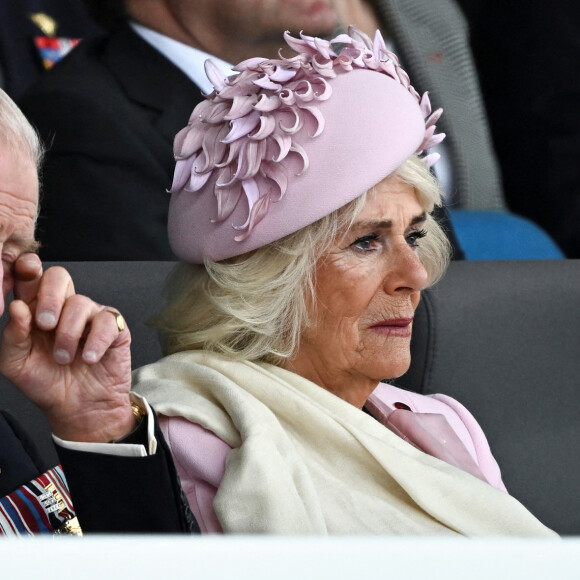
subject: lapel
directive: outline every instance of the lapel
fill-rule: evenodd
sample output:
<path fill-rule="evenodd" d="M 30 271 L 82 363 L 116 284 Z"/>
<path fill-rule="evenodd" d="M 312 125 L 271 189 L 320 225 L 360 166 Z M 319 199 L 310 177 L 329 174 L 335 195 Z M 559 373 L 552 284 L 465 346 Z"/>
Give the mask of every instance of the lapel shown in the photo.
<path fill-rule="evenodd" d="M 128 99 L 140 107 L 148 109 L 154 113 L 153 125 L 171 145 L 176 133 L 186 125 L 193 109 L 202 99 L 201 90 L 179 69 L 135 33 L 129 26 L 125 25 L 112 36 L 103 60 L 106 65 L 122 87 Z"/>

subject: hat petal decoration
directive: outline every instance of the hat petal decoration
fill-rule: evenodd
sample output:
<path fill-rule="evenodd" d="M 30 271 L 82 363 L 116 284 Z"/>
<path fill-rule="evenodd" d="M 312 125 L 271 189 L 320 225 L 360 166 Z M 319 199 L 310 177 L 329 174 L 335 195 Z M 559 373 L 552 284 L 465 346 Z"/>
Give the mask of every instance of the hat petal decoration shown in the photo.
<path fill-rule="evenodd" d="M 436 152 L 433 152 L 428 155 L 422 158 L 422 160 L 426 167 L 430 168 L 431 167 L 440 160 L 440 154 Z"/>
<path fill-rule="evenodd" d="M 256 140 L 260 141 L 267 138 L 273 133 L 276 128 L 276 122 L 273 116 L 267 115 L 261 115 L 260 118 L 260 126 L 255 132 L 248 135 L 249 139 Z"/>
<path fill-rule="evenodd" d="M 270 196 L 263 196 L 257 200 L 257 202 L 252 206 L 248 220 L 242 227 L 232 226 L 238 230 L 246 230 L 242 234 L 235 236 L 234 240 L 237 242 L 242 242 L 248 237 L 255 226 L 267 215 L 270 204 Z"/>
<path fill-rule="evenodd" d="M 307 171 L 309 167 L 309 159 L 307 154 L 303 147 L 299 143 L 295 143 L 291 146 L 290 151 L 297 153 L 301 157 L 303 162 L 303 166 L 301 170 L 297 174 L 297 176 Z"/>
<path fill-rule="evenodd" d="M 233 120 L 248 115 L 253 109 L 258 100 L 255 95 L 247 96 L 236 95 L 233 99 L 231 107 L 228 112 L 224 117 L 225 120 Z"/>
<path fill-rule="evenodd" d="M 207 59 L 204 64 L 204 68 L 206 75 L 214 87 L 216 91 L 218 91 L 224 88 L 226 84 L 225 80 L 226 76 L 221 68 L 211 59 Z"/>
<path fill-rule="evenodd" d="M 194 154 L 202 145 L 204 137 L 204 133 L 190 129 L 192 127 L 188 125 L 181 130 L 176 136 L 174 140 L 174 153 L 176 160 L 188 157 Z"/>
<path fill-rule="evenodd" d="M 280 107 L 280 96 L 276 95 L 269 96 L 265 94 L 261 94 L 258 101 L 254 106 L 254 109 L 263 112 L 270 112 L 275 110 Z"/>
<path fill-rule="evenodd" d="M 329 126 L 321 107 L 333 99 L 333 85 L 338 76 L 353 74 L 358 70 L 375 71 L 403 87 L 416 100 L 424 125 L 424 136 L 415 153 L 419 154 L 444 139 L 444 134 L 436 134 L 436 125 L 442 110 L 432 111 L 428 94 L 418 95 L 395 55 L 387 49 L 381 34 L 377 31 L 372 42 L 368 35 L 351 27 L 346 34 L 341 34 L 330 40 L 315 38 L 301 33 L 298 38 L 284 32 L 285 44 L 297 53 L 286 58 L 280 50 L 278 59 L 250 58 L 234 66 L 236 74 L 225 78 L 218 65 L 210 61 L 206 65 L 206 73 L 215 90 L 193 110 L 188 126 L 177 134 L 174 143 L 174 154 L 177 162 L 171 192 L 194 191 L 206 196 L 208 180 L 213 179 L 218 219 L 222 221 L 233 212 L 243 224 L 232 226 L 240 234 L 235 236 L 236 241 L 247 240 L 253 229 L 272 209 L 272 202 L 283 199 L 294 176 L 306 174 L 310 167 L 309 146 L 303 148 L 304 133 L 311 139 L 318 139 L 327 132 Z M 248 213 L 243 217 L 239 201 L 243 193 L 248 203 Z M 425 164 L 432 165 L 438 158 L 432 154 L 423 157 Z"/>
<path fill-rule="evenodd" d="M 288 154 L 292 145 L 292 140 L 290 135 L 286 134 L 276 134 L 272 136 L 279 147 L 279 153 L 277 157 L 271 160 L 277 163 L 283 160 Z"/>
<path fill-rule="evenodd" d="M 301 110 L 310 112 L 309 113 L 313 116 L 317 123 L 317 128 L 315 132 L 310 136 L 314 138 L 320 135 L 324 129 L 325 125 L 325 120 L 322 114 L 318 108 L 314 106 L 300 106 Z"/>
<path fill-rule="evenodd" d="M 173 178 L 173 182 L 171 188 L 169 189 L 169 193 L 174 193 L 184 188 L 190 178 L 193 164 L 195 162 L 197 155 L 190 155 L 192 156 L 177 160 Z"/>
<path fill-rule="evenodd" d="M 303 124 L 303 120 L 300 116 L 299 111 L 294 108 L 287 110 L 289 114 L 294 115 L 294 125 L 286 125 L 282 120 L 279 125 L 281 130 L 289 134 L 294 134 L 298 132 L 302 128 Z"/>
<path fill-rule="evenodd" d="M 288 82 L 296 76 L 296 71 L 285 69 L 279 66 L 278 65 L 275 69 L 274 73 L 270 75 L 270 79 L 275 82 L 283 84 Z"/>
<path fill-rule="evenodd" d="M 429 115 L 431 115 L 432 110 L 430 100 L 428 95 L 428 91 L 426 91 L 423 95 L 420 101 L 420 106 L 422 111 L 425 118 L 429 117 Z"/>
<path fill-rule="evenodd" d="M 253 57 L 243 61 L 232 67 L 232 71 L 233 70 L 237 72 L 242 72 L 249 69 L 254 69 L 259 66 L 263 62 L 268 60 L 263 57 Z"/>
<path fill-rule="evenodd" d="M 433 125 L 435 125 L 440 118 L 443 112 L 443 108 L 440 108 L 435 111 L 427 118 L 426 123 L 426 128 L 428 128 Z"/>
<path fill-rule="evenodd" d="M 260 112 L 253 110 L 251 113 L 244 117 L 238 118 L 231 121 L 231 130 L 223 141 L 224 143 L 228 144 L 233 142 L 253 131 L 260 122 Z"/>

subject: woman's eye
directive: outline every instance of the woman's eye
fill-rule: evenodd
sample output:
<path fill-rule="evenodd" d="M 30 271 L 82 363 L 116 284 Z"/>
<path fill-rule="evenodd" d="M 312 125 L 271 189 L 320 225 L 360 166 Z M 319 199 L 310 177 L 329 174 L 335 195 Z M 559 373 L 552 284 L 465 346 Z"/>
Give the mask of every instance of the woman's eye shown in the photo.
<path fill-rule="evenodd" d="M 418 241 L 422 238 L 423 238 L 427 235 L 427 231 L 424 229 L 422 230 L 413 232 L 409 234 L 406 238 L 407 244 L 412 247 L 418 247 L 419 245 Z"/>
<path fill-rule="evenodd" d="M 378 240 L 379 240 L 379 236 L 375 234 L 370 235 L 366 236 L 356 239 L 351 246 L 359 250 L 364 251 L 370 251 L 376 249 Z"/>

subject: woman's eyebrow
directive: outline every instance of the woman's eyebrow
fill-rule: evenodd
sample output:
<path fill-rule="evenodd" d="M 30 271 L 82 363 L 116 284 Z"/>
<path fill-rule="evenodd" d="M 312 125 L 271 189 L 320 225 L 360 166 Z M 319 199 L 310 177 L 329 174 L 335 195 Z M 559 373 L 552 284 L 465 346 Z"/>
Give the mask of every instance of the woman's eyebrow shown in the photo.
<path fill-rule="evenodd" d="M 355 228 L 368 229 L 390 229 L 392 226 L 392 220 L 364 220 L 366 221 L 355 222 L 353 226 Z M 409 224 L 411 226 L 420 223 L 424 222 L 427 218 L 426 212 L 421 212 L 423 213 L 417 215 L 412 218 Z"/>

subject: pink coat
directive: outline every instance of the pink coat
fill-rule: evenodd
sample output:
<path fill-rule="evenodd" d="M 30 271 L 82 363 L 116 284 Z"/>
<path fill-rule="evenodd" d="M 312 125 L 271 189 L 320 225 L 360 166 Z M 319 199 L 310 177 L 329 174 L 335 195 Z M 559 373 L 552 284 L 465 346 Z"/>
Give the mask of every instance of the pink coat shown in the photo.
<path fill-rule="evenodd" d="M 457 401 L 445 395 L 425 396 L 400 389 L 391 385 L 380 384 L 370 397 L 366 406 L 373 416 L 388 428 L 419 449 L 468 472 L 502 491 L 506 491 L 498 465 L 492 454 L 484 434 L 474 417 Z M 185 493 L 202 532 L 207 533 L 221 533 L 221 527 L 213 508 L 213 500 L 225 471 L 225 460 L 230 447 L 213 433 L 183 418 L 160 416 L 160 424 L 172 452 Z"/>

